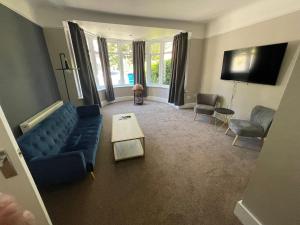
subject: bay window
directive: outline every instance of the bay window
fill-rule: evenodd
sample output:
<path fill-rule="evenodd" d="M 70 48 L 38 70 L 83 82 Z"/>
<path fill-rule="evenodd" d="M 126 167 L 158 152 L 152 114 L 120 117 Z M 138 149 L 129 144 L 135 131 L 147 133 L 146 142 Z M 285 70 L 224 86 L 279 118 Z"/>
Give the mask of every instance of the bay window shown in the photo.
<path fill-rule="evenodd" d="M 171 79 L 171 68 L 172 46 L 172 41 L 167 41 L 147 41 L 146 44 L 145 71 L 147 81 L 147 85 L 152 86 L 157 86 L 168 87 Z M 130 86 L 134 85 L 133 62 L 132 41 L 119 40 L 111 39 L 107 39 L 107 45 L 109 58 L 112 83 L 114 87 L 123 86 Z M 101 90 L 105 88 L 103 75 L 99 53 L 97 38 L 96 36 L 86 33 L 87 44 L 88 44 L 90 58 L 96 83 L 97 89 Z"/>

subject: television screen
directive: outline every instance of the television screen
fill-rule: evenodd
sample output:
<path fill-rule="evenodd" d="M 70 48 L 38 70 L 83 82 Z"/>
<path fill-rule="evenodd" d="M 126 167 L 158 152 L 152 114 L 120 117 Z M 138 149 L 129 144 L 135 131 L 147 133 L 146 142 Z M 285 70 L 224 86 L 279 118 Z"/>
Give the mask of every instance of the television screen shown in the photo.
<path fill-rule="evenodd" d="M 280 43 L 277 44 L 262 46 L 253 47 L 235 50 L 226 51 L 224 52 L 222 72 L 221 73 L 221 79 L 226 80 L 233 80 L 246 82 L 263 84 L 276 85 L 277 79 L 281 65 L 288 43 Z"/>

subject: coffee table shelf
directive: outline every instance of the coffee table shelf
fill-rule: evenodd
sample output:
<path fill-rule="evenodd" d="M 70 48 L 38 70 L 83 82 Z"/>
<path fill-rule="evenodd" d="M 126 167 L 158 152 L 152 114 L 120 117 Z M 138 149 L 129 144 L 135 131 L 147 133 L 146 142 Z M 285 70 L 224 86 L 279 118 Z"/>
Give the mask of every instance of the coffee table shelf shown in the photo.
<path fill-rule="evenodd" d="M 125 141 L 114 143 L 114 155 L 115 161 L 118 161 L 132 158 L 145 156 L 144 155 L 144 152 L 142 144 L 140 140 L 137 139 L 133 140 Z"/>
<path fill-rule="evenodd" d="M 139 125 L 134 113 L 127 113 L 125 114 L 118 114 L 113 116 L 112 127 L 112 139 L 111 139 L 114 155 L 115 161 L 118 161 L 138 157 L 143 157 L 145 154 L 145 137 Z"/>

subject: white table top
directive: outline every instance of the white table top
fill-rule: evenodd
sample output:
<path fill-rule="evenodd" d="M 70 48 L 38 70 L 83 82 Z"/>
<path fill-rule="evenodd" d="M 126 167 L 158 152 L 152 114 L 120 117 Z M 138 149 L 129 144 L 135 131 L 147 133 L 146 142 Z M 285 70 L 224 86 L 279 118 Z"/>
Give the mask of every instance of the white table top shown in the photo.
<path fill-rule="evenodd" d="M 113 115 L 112 126 L 112 137 L 111 141 L 114 142 L 118 142 L 122 141 L 136 139 L 145 137 L 139 125 L 135 115 L 134 113 L 124 113 L 126 114 L 121 114 Z M 125 119 L 121 118 L 125 116 L 130 116 L 132 117 Z"/>

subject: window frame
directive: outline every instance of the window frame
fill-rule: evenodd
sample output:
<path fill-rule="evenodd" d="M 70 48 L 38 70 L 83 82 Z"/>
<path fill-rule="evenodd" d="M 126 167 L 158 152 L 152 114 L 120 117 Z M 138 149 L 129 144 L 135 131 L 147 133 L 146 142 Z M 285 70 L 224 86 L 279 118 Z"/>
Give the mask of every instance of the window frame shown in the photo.
<path fill-rule="evenodd" d="M 173 39 L 168 38 L 166 39 L 152 40 L 146 41 L 146 58 L 145 56 L 147 68 L 146 71 L 146 76 L 147 86 L 150 87 L 156 87 L 169 88 L 170 85 L 164 84 L 163 83 L 164 76 L 166 75 L 165 73 L 166 71 L 165 70 L 164 55 L 167 54 L 172 54 L 172 50 L 170 51 L 166 51 L 165 53 L 165 43 L 169 42 L 173 43 Z M 154 55 L 158 55 L 160 56 L 159 65 L 159 80 L 158 84 L 155 84 L 151 83 L 150 79 L 151 75 L 151 56 L 153 56 Z M 155 44 L 153 43 L 159 43 L 160 45 L 160 52 L 158 53 L 151 53 L 151 44 Z"/>
<path fill-rule="evenodd" d="M 96 40 L 97 42 L 97 38 L 95 35 L 85 32 L 84 32 L 86 37 L 88 48 L 90 59 L 92 65 L 93 73 L 95 79 L 99 79 L 96 76 L 95 72 L 97 72 L 94 70 L 98 70 L 98 65 L 96 59 L 96 55 L 98 55 L 100 60 L 99 49 L 98 50 L 98 51 L 94 49 L 94 46 L 93 41 Z M 101 91 L 106 89 L 105 86 L 104 82 L 103 85 L 100 85 L 100 82 L 98 87 L 97 85 L 97 91 Z M 103 73 L 102 69 L 101 60 L 100 61 L 101 68 L 100 68 L 102 76 L 103 82 L 104 80 Z M 97 44 L 98 46 L 98 41 Z M 97 68 L 94 68 L 95 67 Z"/>
<path fill-rule="evenodd" d="M 109 52 L 109 50 L 108 49 L 108 54 L 117 54 L 119 58 L 119 63 L 120 75 L 121 75 L 120 79 L 120 83 L 116 85 L 113 84 L 113 87 L 133 87 L 133 85 L 129 84 L 125 84 L 125 79 L 124 66 L 123 61 L 125 57 L 123 56 L 130 56 L 133 58 L 132 40 L 128 40 L 112 39 L 107 39 L 107 43 L 113 43 L 117 44 L 117 51 L 115 52 Z M 127 44 L 131 45 L 131 52 L 125 52 L 121 51 L 121 45 L 123 44 Z M 133 71 L 132 72 L 133 74 Z"/>

